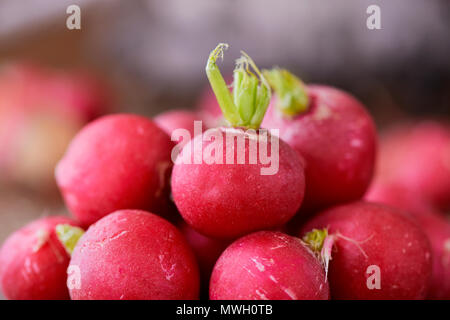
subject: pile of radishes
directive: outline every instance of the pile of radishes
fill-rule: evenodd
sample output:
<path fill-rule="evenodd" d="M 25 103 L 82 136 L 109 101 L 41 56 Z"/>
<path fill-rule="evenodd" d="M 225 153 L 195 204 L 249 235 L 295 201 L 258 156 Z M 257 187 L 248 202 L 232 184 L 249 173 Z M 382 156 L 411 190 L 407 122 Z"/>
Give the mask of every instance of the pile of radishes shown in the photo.
<path fill-rule="evenodd" d="M 48 217 L 35 221 L 12 234 L 0 250 L 0 285 L 5 296 L 10 299 L 224 299 L 450 299 L 450 223 L 445 214 L 450 207 L 450 126 L 433 122 L 405 125 L 383 135 L 377 152 L 377 134 L 372 118 L 360 102 L 342 90 L 322 85 L 307 85 L 284 69 L 259 70 L 245 52 L 237 62 L 231 87 L 223 80 L 216 63 L 228 45 L 221 44 L 209 55 L 206 72 L 215 97 L 204 98 L 198 112 L 171 111 L 152 120 L 138 115 L 119 114 L 102 117 L 85 126 L 73 140 L 55 171 L 57 183 L 73 218 Z"/>

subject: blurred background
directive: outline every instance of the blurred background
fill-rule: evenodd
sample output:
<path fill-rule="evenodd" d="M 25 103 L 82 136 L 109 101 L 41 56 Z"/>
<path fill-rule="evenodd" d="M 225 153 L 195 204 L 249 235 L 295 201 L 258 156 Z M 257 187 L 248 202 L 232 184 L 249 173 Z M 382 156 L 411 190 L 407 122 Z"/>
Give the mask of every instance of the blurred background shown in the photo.
<path fill-rule="evenodd" d="M 53 169 L 73 135 L 87 122 L 102 114 L 127 111 L 152 116 L 170 108 L 195 109 L 208 86 L 204 68 L 210 51 L 221 41 L 231 45 L 220 68 L 224 74 L 230 74 L 240 49 L 244 49 L 260 67 L 280 66 L 290 69 L 305 81 L 333 85 L 351 92 L 367 106 L 380 129 L 393 123 L 412 118 L 436 118 L 449 120 L 450 114 L 450 3 L 446 0 L 400 0 L 394 1 L 336 0 L 281 0 L 273 1 L 251 0 L 78 0 L 1 0 L 0 5 L 0 243 L 10 233 L 28 221 L 41 215 L 66 212 L 53 180 Z M 81 30 L 70 30 L 66 27 L 67 7 L 73 3 L 81 7 Z M 366 27 L 367 7 L 373 3 L 381 8 L 381 30 L 370 30 Z"/>

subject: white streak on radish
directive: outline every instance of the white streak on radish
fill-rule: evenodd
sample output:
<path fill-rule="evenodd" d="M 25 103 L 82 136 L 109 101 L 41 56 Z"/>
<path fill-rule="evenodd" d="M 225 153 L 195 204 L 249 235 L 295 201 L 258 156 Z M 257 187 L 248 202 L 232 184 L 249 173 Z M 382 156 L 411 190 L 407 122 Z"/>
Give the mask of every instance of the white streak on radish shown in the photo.
<path fill-rule="evenodd" d="M 263 294 L 265 293 L 257 289 L 256 292 L 256 293 L 259 297 L 260 298 L 264 300 L 269 300 L 265 294 Z"/>
<path fill-rule="evenodd" d="M 284 248 L 286 246 L 282 245 L 276 245 L 278 246 L 271 247 L 270 250 L 275 250 L 280 248 Z"/>
<path fill-rule="evenodd" d="M 49 233 L 44 229 L 39 229 L 36 234 L 37 240 L 37 242 L 33 248 L 33 252 L 37 252 L 49 239 Z"/>
<path fill-rule="evenodd" d="M 170 281 L 173 278 L 176 265 L 176 263 L 172 264 L 168 269 L 165 265 L 164 259 L 165 261 L 165 256 L 161 254 L 158 256 L 161 268 L 165 274 L 165 276 L 166 280 Z"/>
<path fill-rule="evenodd" d="M 109 239 L 111 242 L 111 240 L 115 240 L 119 238 L 128 233 L 129 232 L 125 230 L 123 231 L 118 234 L 114 236 Z"/>
<path fill-rule="evenodd" d="M 247 271 L 252 277 L 256 277 L 255 276 L 252 272 L 251 270 L 244 266 L 243 265 L 243 269 Z"/>
<path fill-rule="evenodd" d="M 261 272 L 265 271 L 265 266 L 261 263 L 255 258 L 251 258 L 251 259 L 255 264 L 256 268 Z"/>
<path fill-rule="evenodd" d="M 332 115 L 332 113 L 328 106 L 324 105 L 325 104 L 321 104 L 317 106 L 317 111 L 314 116 L 314 119 L 319 121 L 324 120 L 328 118 Z"/>
<path fill-rule="evenodd" d="M 289 288 L 282 288 L 285 293 L 292 299 L 294 300 L 298 300 L 298 299 L 294 292 Z"/>

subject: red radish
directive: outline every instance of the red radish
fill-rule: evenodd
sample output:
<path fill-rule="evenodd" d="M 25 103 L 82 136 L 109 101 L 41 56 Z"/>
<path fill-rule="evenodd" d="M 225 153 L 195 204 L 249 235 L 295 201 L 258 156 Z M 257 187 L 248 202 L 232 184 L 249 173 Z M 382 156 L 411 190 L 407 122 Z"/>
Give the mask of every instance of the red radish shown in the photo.
<path fill-rule="evenodd" d="M 55 229 L 58 224 L 68 224 L 74 226 L 78 224 L 71 219 L 61 216 L 49 216 L 35 221 L 15 232 L 5 241 L 0 251 L 0 286 L 5 297 L 9 299 L 18 300 L 58 300 L 69 299 L 69 293 L 65 283 L 67 278 L 66 271 L 70 258 L 56 235 Z"/>
<path fill-rule="evenodd" d="M 417 225 L 392 208 L 368 202 L 355 202 L 329 209 L 321 213 L 305 225 L 300 233 L 307 241 L 311 240 L 319 249 L 326 265 L 330 259 L 328 272 L 332 299 L 424 299 L 430 284 L 431 266 L 431 248 L 427 238 Z M 318 230 L 325 228 L 328 230 L 318 234 Z"/>
<path fill-rule="evenodd" d="M 450 221 L 440 214 L 433 211 L 428 204 L 423 202 L 423 199 L 416 197 L 414 193 L 409 190 L 395 186 L 383 185 L 379 183 L 371 186 L 370 190 L 366 196 L 366 200 L 379 202 L 399 208 L 406 214 L 412 216 L 421 227 L 428 237 L 432 246 L 433 263 L 431 283 L 427 298 L 434 299 L 450 299 Z"/>
<path fill-rule="evenodd" d="M 205 236 L 197 232 L 186 223 L 182 223 L 180 227 L 179 227 L 187 242 L 193 250 L 198 262 L 200 273 L 202 286 L 207 290 L 212 270 L 218 258 L 230 243 L 230 241 L 226 241 L 221 239 L 217 239 Z"/>
<path fill-rule="evenodd" d="M 225 250 L 215 265 L 210 284 L 210 299 L 217 300 L 235 300 L 239 299 L 246 300 L 329 300 L 329 289 L 324 270 L 319 261 L 305 244 L 299 239 L 279 232 L 261 231 L 246 236 L 237 240 Z"/>
<path fill-rule="evenodd" d="M 28 111 L 37 110 L 50 110 L 58 114 L 65 114 L 65 116 L 73 118 L 83 122 L 88 121 L 105 113 L 110 112 L 112 108 L 110 98 L 110 94 L 104 84 L 91 75 L 81 70 L 63 71 L 46 68 L 28 63 L 13 63 L 4 65 L 0 71 L 0 92 L 3 98 L 0 104 L 0 107 L 9 107 Z"/>
<path fill-rule="evenodd" d="M 271 129 L 280 129 L 279 136 L 293 148 L 301 154 L 305 161 L 305 176 L 307 187 L 305 191 L 305 198 L 302 211 L 312 211 L 336 204 L 359 199 L 363 196 L 372 178 L 376 148 L 376 133 L 373 121 L 362 104 L 346 92 L 330 87 L 319 85 L 310 85 L 306 86 L 297 78 L 286 70 L 274 69 L 263 73 L 274 89 L 275 96 L 272 100 L 262 126 Z"/>
<path fill-rule="evenodd" d="M 260 85 L 257 77 L 248 71 L 248 64 L 258 71 L 248 56 L 241 58 L 235 71 L 235 79 L 232 97 L 215 63 L 216 59 L 220 56 L 225 45 L 221 44 L 211 53 L 207 66 L 208 76 L 226 117 L 231 124 L 238 128 L 228 128 L 222 127 L 209 130 L 195 138 L 185 145 L 176 160 L 172 174 L 172 192 L 175 203 L 180 213 L 188 224 L 201 233 L 213 237 L 234 238 L 253 231 L 277 227 L 283 225 L 296 213 L 302 202 L 304 190 L 304 180 L 303 167 L 298 154 L 285 143 L 264 131 L 257 130 L 261 122 L 270 98 L 270 89 L 262 76 Z M 269 162 L 263 160 L 261 154 L 268 152 Z M 251 128 L 244 132 L 243 128 Z"/>
<path fill-rule="evenodd" d="M 430 299 L 443 299 L 450 300 L 450 222 L 441 215 L 437 214 L 430 214 L 428 215 L 421 215 L 416 217 L 417 220 L 430 240 L 433 254 L 433 262 L 431 284 L 427 296 Z"/>
<path fill-rule="evenodd" d="M 7 115 L 0 122 L 0 169 L 2 172 L 2 181 L 14 182 L 32 189 L 42 194 L 56 191 L 56 185 L 54 179 L 54 168 L 77 131 L 81 128 L 81 124 L 74 120 L 49 111 L 36 111 L 29 113 L 22 113 L 18 109 Z M 2 128 L 3 120 L 8 123 Z"/>
<path fill-rule="evenodd" d="M 302 211 L 313 212 L 331 205 L 359 199 L 363 196 L 372 178 L 376 148 L 376 133 L 373 121 L 362 104 L 353 97 L 342 91 L 331 87 L 316 85 L 305 86 L 299 79 L 285 70 L 274 69 L 264 71 L 265 76 L 273 87 L 276 94 L 272 99 L 262 126 L 269 129 L 280 129 L 279 136 L 298 152 L 305 159 L 305 173 L 307 186 Z M 220 123 L 220 110 L 210 93 L 205 93 L 201 100 L 201 111 L 205 120 L 214 123 Z"/>
<path fill-rule="evenodd" d="M 427 121 L 415 124 L 402 124 L 387 130 L 382 137 L 379 152 L 375 179 L 365 197 L 366 199 L 387 204 L 402 209 L 402 212 L 411 216 L 419 223 L 430 240 L 433 256 L 433 269 L 430 289 L 427 297 L 433 299 L 450 299 L 450 223 L 436 209 L 449 207 L 450 183 L 450 129 L 444 125 L 436 122 Z"/>
<path fill-rule="evenodd" d="M 413 193 L 415 197 L 428 202 L 437 208 L 442 209 L 450 209 L 450 127 L 435 122 L 425 121 L 414 125 L 408 124 L 397 126 L 385 132 L 381 141 L 377 167 L 377 181 L 385 185 L 397 185 Z"/>
<path fill-rule="evenodd" d="M 260 163 L 254 164 L 226 164 L 226 156 L 229 150 L 223 150 L 223 164 L 212 163 L 215 158 L 207 153 L 203 155 L 204 163 L 194 164 L 195 152 L 189 152 L 197 144 L 201 144 L 205 136 L 199 135 L 186 145 L 176 160 L 172 174 L 172 192 L 175 203 L 185 221 L 198 231 L 211 237 L 234 238 L 256 230 L 269 229 L 281 226 L 294 216 L 300 206 L 303 197 L 304 185 L 303 167 L 297 154 L 284 141 L 279 141 L 279 163 L 278 172 L 273 175 L 261 175 L 261 169 L 267 169 L 267 166 Z M 238 138 L 242 138 L 246 143 L 243 153 L 247 159 L 250 153 L 249 140 L 258 138 L 256 133 L 249 136 L 241 131 L 233 132 L 231 128 L 218 128 L 208 131 L 226 140 L 226 134 L 235 133 Z M 266 144 L 261 140 L 260 148 L 272 149 L 271 142 Z M 203 150 L 211 147 L 211 142 L 203 142 Z M 190 163 L 185 164 L 186 154 L 189 154 Z M 231 152 L 235 153 L 237 148 L 233 148 Z"/>
<path fill-rule="evenodd" d="M 104 84 L 94 77 L 85 71 L 76 71 L 63 73 L 63 72 L 55 73 L 53 77 L 49 79 L 48 88 L 52 95 L 51 99 L 65 102 L 67 112 L 77 114 L 85 122 L 90 121 L 100 116 L 115 111 L 111 99 L 112 94 Z"/>
<path fill-rule="evenodd" d="M 78 242 L 73 252 L 69 267 L 79 278 L 78 287 L 74 281 L 70 293 L 71 298 L 75 300 L 93 299 L 97 300 L 124 299 L 128 300 L 187 299 L 198 299 L 199 285 L 199 279 L 198 268 L 193 254 L 181 233 L 172 225 L 162 218 L 148 212 L 136 210 L 123 210 L 112 213 L 91 226 Z M 71 277 L 70 272 L 68 282 L 70 284 Z"/>
<path fill-rule="evenodd" d="M 116 210 L 129 208 L 154 210 L 157 214 L 164 212 L 168 199 L 168 182 L 171 165 L 171 149 L 173 145 L 168 136 L 150 120 L 141 116 L 125 114 L 117 114 L 103 117 L 89 124 L 80 131 L 71 143 L 64 157 L 59 163 L 56 169 L 56 177 L 57 183 L 71 212 L 81 221 L 83 225 L 88 226 L 109 213 Z"/>
<path fill-rule="evenodd" d="M 429 213 L 435 211 L 433 207 L 429 202 L 418 196 L 411 190 L 401 186 L 382 182 L 381 182 L 376 175 L 375 178 L 369 189 L 364 197 L 367 201 L 377 202 L 401 209 L 403 213 L 410 215 L 420 215 Z"/>
<path fill-rule="evenodd" d="M 76 71 L 64 72 L 25 63 L 3 64 L 0 73 L 0 137 L 0 168 L 3 172 L 2 179 L 25 185 L 41 192 L 54 189 L 54 167 L 63 154 L 69 142 L 84 123 L 101 114 L 110 111 L 111 105 L 105 88 L 89 75 Z"/>

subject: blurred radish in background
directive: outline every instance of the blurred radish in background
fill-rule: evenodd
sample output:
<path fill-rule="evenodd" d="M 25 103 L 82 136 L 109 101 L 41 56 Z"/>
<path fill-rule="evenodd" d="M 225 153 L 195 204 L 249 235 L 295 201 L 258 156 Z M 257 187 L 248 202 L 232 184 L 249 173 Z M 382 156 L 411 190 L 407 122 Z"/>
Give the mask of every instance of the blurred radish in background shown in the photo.
<path fill-rule="evenodd" d="M 76 71 L 60 71 L 26 63 L 4 64 L 0 70 L 0 137 L 0 174 L 2 182 L 10 180 L 42 192 L 54 186 L 53 173 L 55 165 L 62 155 L 70 140 L 85 123 L 102 114 L 112 111 L 112 103 L 104 85 L 87 73 Z"/>
<path fill-rule="evenodd" d="M 433 254 L 433 266 L 431 284 L 428 294 L 428 298 L 435 299 L 450 299 L 450 221 L 446 213 L 449 207 L 450 202 L 450 126 L 434 121 L 423 121 L 418 123 L 400 124 L 387 130 L 381 135 L 380 147 L 375 178 L 365 197 L 368 200 L 383 203 L 401 209 L 401 212 L 415 220 L 424 231 L 430 240 Z"/>

